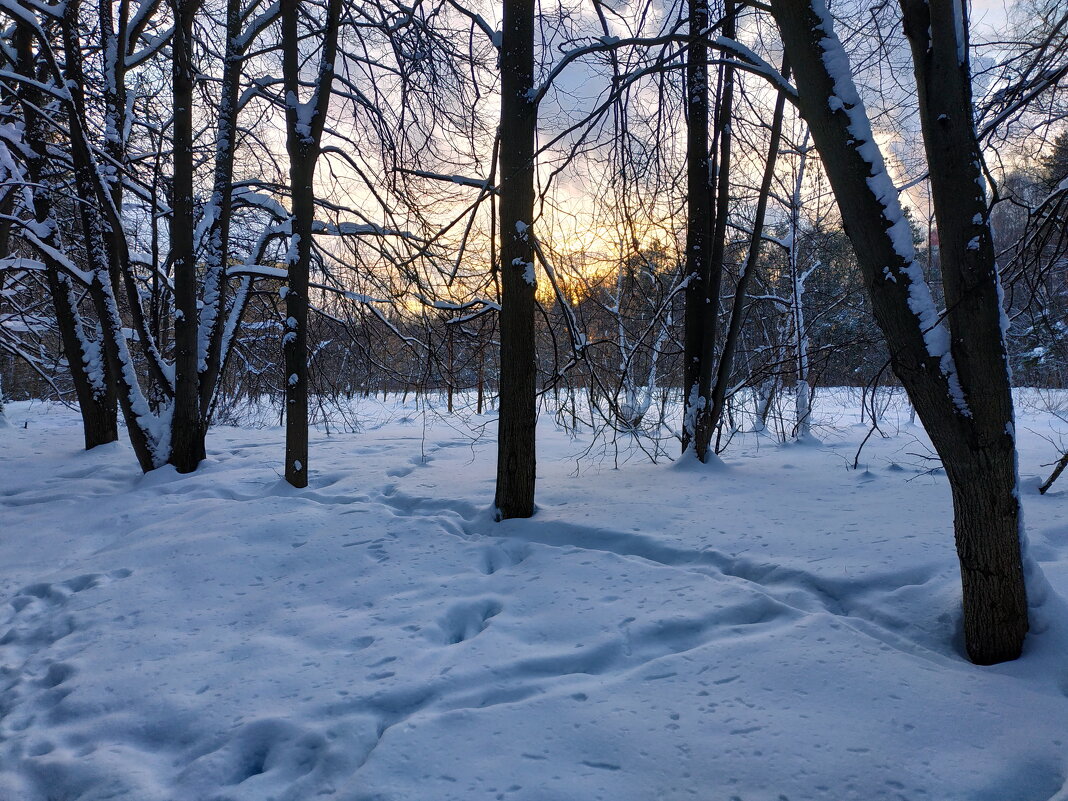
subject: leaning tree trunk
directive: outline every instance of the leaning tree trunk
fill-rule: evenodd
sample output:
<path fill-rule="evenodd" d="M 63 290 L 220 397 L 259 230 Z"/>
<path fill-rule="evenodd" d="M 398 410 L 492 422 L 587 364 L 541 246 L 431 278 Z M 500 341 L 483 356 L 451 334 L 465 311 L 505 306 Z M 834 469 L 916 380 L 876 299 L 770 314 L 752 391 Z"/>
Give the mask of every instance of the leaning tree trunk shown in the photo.
<path fill-rule="evenodd" d="M 162 434 L 159 416 L 154 414 L 138 382 L 137 366 L 128 346 L 119 300 L 122 285 L 127 287 L 127 311 L 142 343 L 153 391 L 168 400 L 173 393 L 163 361 L 146 326 L 130 267 L 128 245 L 121 224 L 121 215 L 113 204 L 113 195 L 102 180 L 105 174 L 87 137 L 89 116 L 84 94 L 85 80 L 81 59 L 80 31 L 74 23 L 79 17 L 79 2 L 73 0 L 65 8 L 61 29 L 66 60 L 61 69 L 52 63 L 53 79 L 66 85 L 66 98 L 63 104 L 67 117 L 73 182 L 90 281 L 89 291 L 102 333 L 102 348 L 107 372 L 113 381 L 132 447 L 142 470 L 148 472 L 166 463 L 170 447 L 169 437 Z"/>
<path fill-rule="evenodd" d="M 810 127 L 864 275 L 875 316 L 888 342 L 893 370 L 903 384 L 945 466 L 953 496 L 957 547 L 963 582 L 964 629 L 969 657 L 980 665 L 1013 659 L 1020 654 L 1027 629 L 1027 605 L 1019 543 L 1019 519 L 1012 412 L 997 285 L 986 210 L 973 160 L 978 161 L 964 44 L 957 36 L 953 0 L 938 0 L 930 15 L 931 35 L 917 62 L 925 143 L 937 178 L 933 185 L 940 235 L 954 244 L 951 256 L 944 251 L 943 268 L 949 311 L 949 331 L 941 322 L 913 250 L 910 231 L 850 74 L 850 65 L 823 0 L 772 0 L 772 8 L 797 80 L 799 109 Z M 928 36 L 916 16 L 927 3 L 906 4 L 910 36 Z M 951 159 L 945 147 L 961 149 Z M 951 208 L 955 202 L 966 207 L 964 213 Z"/>
<path fill-rule="evenodd" d="M 906 32 L 912 49 L 924 143 L 931 170 L 930 180 L 941 251 L 941 265 L 953 355 L 971 413 L 969 434 L 964 442 L 954 441 L 962 452 L 945 468 L 959 473 L 954 481 L 955 529 L 964 590 L 966 636 L 972 657 L 996 662 L 1019 654 L 1018 645 L 999 642 L 993 633 L 1005 630 L 1021 643 L 1027 630 L 1027 610 L 1020 550 L 1020 517 L 1014 423 L 1004 313 L 981 168 L 982 155 L 975 129 L 967 39 L 967 8 L 965 0 L 901 0 Z"/>
<path fill-rule="evenodd" d="M 46 259 L 46 276 L 68 365 L 78 402 L 82 420 L 83 436 L 86 450 L 118 440 L 118 402 L 113 382 L 108 379 L 101 344 L 86 332 L 77 304 L 77 299 L 71 279 L 54 263 Z"/>
<path fill-rule="evenodd" d="M 1050 475 L 1046 480 L 1039 488 L 1039 492 L 1044 495 L 1064 471 L 1068 466 L 1068 451 L 1066 451 L 1055 464 L 1054 469 Z"/>
<path fill-rule="evenodd" d="M 779 152 L 785 108 L 786 96 L 779 92 L 774 109 L 767 155 L 749 240 L 747 256 L 735 288 L 730 319 L 712 390 L 711 424 L 714 429 L 719 426 L 726 403 L 726 395 L 740 338 L 745 311 L 748 288 L 756 272 L 762 248 L 765 218 Z M 788 63 L 784 62 L 781 73 L 785 79 L 789 77 Z M 758 412 L 758 419 L 762 422 L 763 416 Z"/>
<path fill-rule="evenodd" d="M 52 177 L 46 174 L 51 160 L 47 152 L 47 137 L 39 109 L 43 106 L 41 92 L 33 85 L 27 84 L 19 88 L 26 134 L 28 175 L 36 186 L 32 191 L 34 217 L 40 231 L 46 231 L 42 238 L 42 253 L 49 292 L 81 415 L 84 441 L 86 450 L 118 440 L 117 399 L 113 382 L 109 380 L 103 359 L 100 342 L 90 337 L 81 319 L 77 298 L 71 279 L 51 254 L 63 252 L 58 227 L 53 218 L 51 199 L 47 188 Z M 17 25 L 13 40 L 19 72 L 27 77 L 47 79 L 46 75 L 38 76 L 32 48 L 32 35 L 27 25 Z"/>
<path fill-rule="evenodd" d="M 501 277 L 499 414 L 498 419 L 498 458 L 495 503 L 498 519 L 530 517 L 534 511 L 535 473 L 536 377 L 534 316 L 536 280 L 531 226 L 534 213 L 534 163 L 537 108 L 533 99 L 534 33 L 534 0 L 504 0 L 501 55 L 500 184 L 500 271 Z"/>
<path fill-rule="evenodd" d="M 220 91 L 219 116 L 216 141 L 213 189 L 205 214 L 209 221 L 205 237 L 203 292 L 198 349 L 201 424 L 206 431 L 210 423 L 227 354 L 223 344 L 227 337 L 227 285 L 226 270 L 230 247 L 230 234 L 233 211 L 233 178 L 237 141 L 237 123 L 240 110 L 239 94 L 249 38 L 244 36 L 241 0 L 226 0 L 226 44 Z M 234 309 L 240 310 L 236 296 Z"/>

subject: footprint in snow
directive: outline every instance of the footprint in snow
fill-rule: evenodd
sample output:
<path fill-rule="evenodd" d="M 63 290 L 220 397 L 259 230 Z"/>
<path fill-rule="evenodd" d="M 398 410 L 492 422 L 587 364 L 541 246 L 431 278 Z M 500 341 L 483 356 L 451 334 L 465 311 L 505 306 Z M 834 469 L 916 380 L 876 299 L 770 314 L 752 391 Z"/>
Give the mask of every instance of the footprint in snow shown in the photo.
<path fill-rule="evenodd" d="M 523 562 L 529 554 L 530 546 L 523 543 L 505 543 L 491 545 L 481 548 L 477 556 L 477 564 L 479 571 L 486 575 L 491 575 L 500 570 L 515 566 Z"/>
<path fill-rule="evenodd" d="M 503 608 L 499 602 L 489 599 L 457 604 L 450 608 L 438 622 L 442 644 L 453 645 L 472 639 L 486 629 L 490 619 L 500 614 Z"/>
<path fill-rule="evenodd" d="M 329 751 L 326 737 L 285 720 L 268 718 L 246 723 L 221 739 L 216 738 L 201 745 L 178 776 L 176 783 L 184 798 L 199 798 L 221 786 L 242 787 L 241 798 L 266 797 L 277 794 L 287 797 L 307 797 L 316 795 L 308 784 L 310 775 L 325 768 Z M 293 793 L 302 786 L 309 790 L 309 795 Z"/>
<path fill-rule="evenodd" d="M 42 582 L 29 585 L 19 590 L 9 603 L 12 611 L 6 623 L 11 626 L 0 638 L 0 645 L 16 644 L 40 647 L 50 645 L 67 636 L 74 630 L 74 621 L 70 615 L 59 613 L 62 609 L 76 594 L 131 575 L 132 571 L 124 568 L 105 573 L 84 574 L 59 582 Z"/>

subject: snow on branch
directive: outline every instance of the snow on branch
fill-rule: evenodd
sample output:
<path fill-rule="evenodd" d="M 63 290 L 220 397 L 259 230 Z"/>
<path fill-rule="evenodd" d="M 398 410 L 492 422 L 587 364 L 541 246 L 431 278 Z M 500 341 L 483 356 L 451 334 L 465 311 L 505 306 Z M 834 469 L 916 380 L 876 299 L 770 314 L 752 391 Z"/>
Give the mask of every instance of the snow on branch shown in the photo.
<path fill-rule="evenodd" d="M 388 228 L 374 224 L 345 222 L 339 223 L 327 223 L 319 221 L 314 221 L 312 229 L 313 234 L 328 236 L 387 236 L 408 239 L 418 239 L 411 232 Z"/>
<path fill-rule="evenodd" d="M 241 264 L 227 267 L 226 272 L 227 276 L 246 276 L 284 280 L 288 279 L 288 270 L 283 267 L 275 267 L 267 265 L 257 264 Z"/>
<path fill-rule="evenodd" d="M 487 179 L 475 178 L 459 175 L 447 175 L 423 170 L 399 168 L 399 172 L 416 176 L 484 190 L 494 193 L 498 191 L 496 186 L 490 185 Z"/>
<path fill-rule="evenodd" d="M 881 150 L 876 142 L 861 98 L 854 82 L 849 58 L 835 32 L 832 17 L 823 0 L 813 0 L 811 8 L 820 20 L 814 31 L 822 37 L 819 42 L 825 69 L 833 82 L 832 93 L 827 101 L 831 111 L 845 114 L 856 152 L 868 168 L 866 183 L 880 205 L 887 235 L 898 258 L 900 266 L 883 266 L 885 280 L 903 282 L 906 290 L 908 307 L 916 317 L 929 356 L 938 362 L 946 381 L 950 398 L 961 415 L 970 417 L 971 413 L 961 386 L 957 368 L 951 349 L 951 336 L 938 311 L 920 265 L 916 263 L 911 229 L 904 215 L 895 185 L 887 170 Z"/>
<path fill-rule="evenodd" d="M 719 36 L 710 41 L 710 45 L 731 55 L 743 62 L 745 70 L 764 77 L 789 99 L 793 102 L 797 97 L 797 91 L 780 72 L 750 49 L 736 40 L 723 36 Z"/>

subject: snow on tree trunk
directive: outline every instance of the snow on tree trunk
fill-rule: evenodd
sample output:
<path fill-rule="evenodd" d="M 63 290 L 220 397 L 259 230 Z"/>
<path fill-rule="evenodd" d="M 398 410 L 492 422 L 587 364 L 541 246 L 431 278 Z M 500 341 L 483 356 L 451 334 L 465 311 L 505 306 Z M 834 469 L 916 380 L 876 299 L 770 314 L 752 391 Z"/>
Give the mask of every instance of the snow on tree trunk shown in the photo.
<path fill-rule="evenodd" d="M 709 400 L 701 395 L 702 357 L 707 308 L 710 262 L 712 198 L 708 133 L 710 112 L 707 47 L 704 34 L 709 25 L 709 8 L 707 0 L 689 0 L 689 44 L 686 69 L 687 141 L 686 145 L 687 175 L 687 227 L 684 272 L 686 281 L 684 331 L 683 398 L 682 450 L 684 454 L 695 442 L 698 417 Z"/>
<path fill-rule="evenodd" d="M 170 229 L 170 248 L 172 257 L 175 313 L 174 330 L 175 395 L 171 434 L 170 462 L 181 473 L 193 472 L 205 457 L 205 432 L 201 412 L 198 362 L 199 314 L 197 300 L 197 268 L 194 244 L 194 147 L 193 112 L 195 72 L 192 61 L 194 15 L 199 5 L 199 0 L 172 0 L 175 23 L 172 35 L 172 119 L 173 169 Z"/>
<path fill-rule="evenodd" d="M 321 34 L 322 42 L 318 71 L 310 99 L 303 103 L 300 98 L 302 56 L 300 46 L 299 27 L 301 0 L 284 0 L 281 4 L 284 85 L 286 101 L 287 147 L 290 162 L 291 232 L 287 261 L 288 282 L 285 298 L 287 315 L 283 339 L 286 437 L 285 456 L 285 479 L 299 489 L 308 484 L 308 413 L 309 387 L 307 327 L 309 304 L 309 278 L 312 249 L 312 232 L 315 208 L 314 178 L 332 87 L 342 0 L 330 0 Z"/>
<path fill-rule="evenodd" d="M 537 109 L 533 93 L 535 3 L 531 0 L 504 0 L 501 46 L 500 183 L 499 193 L 501 302 L 500 321 L 500 378 L 498 428 L 498 456 L 495 501 L 498 519 L 530 517 L 534 511 L 535 476 L 536 379 L 534 318 L 536 281 L 530 228 L 534 214 L 534 168 Z"/>
<path fill-rule="evenodd" d="M 811 129 L 867 285 L 876 319 L 888 342 L 893 370 L 905 387 L 945 466 L 953 495 L 956 541 L 962 576 L 965 641 L 970 659 L 984 665 L 1018 657 L 1029 626 L 1021 551 L 1012 407 L 998 284 L 980 171 L 967 64 L 955 21 L 961 0 L 903 2 L 920 93 L 921 118 L 942 248 L 943 279 L 949 304 L 948 329 L 941 321 L 914 253 L 910 231 L 851 76 L 849 61 L 823 0 L 773 0 L 772 8 L 796 77 L 800 110 Z"/>
<path fill-rule="evenodd" d="M 65 270 L 67 265 L 60 262 L 63 251 L 58 233 L 59 227 L 53 218 L 50 194 L 46 187 L 52 177 L 47 174 L 52 161 L 47 151 L 46 123 L 39 109 L 43 106 L 42 92 L 33 83 L 18 87 L 26 133 L 26 174 L 35 187 L 25 192 L 34 219 L 52 305 L 81 415 L 85 449 L 118 440 L 117 399 L 113 382 L 109 379 L 102 356 L 100 334 L 93 338 L 87 331 L 78 308 L 78 300 L 72 280 Z M 18 25 L 13 37 L 18 73 L 25 75 L 35 75 L 35 62 L 31 30 L 25 25 Z"/>

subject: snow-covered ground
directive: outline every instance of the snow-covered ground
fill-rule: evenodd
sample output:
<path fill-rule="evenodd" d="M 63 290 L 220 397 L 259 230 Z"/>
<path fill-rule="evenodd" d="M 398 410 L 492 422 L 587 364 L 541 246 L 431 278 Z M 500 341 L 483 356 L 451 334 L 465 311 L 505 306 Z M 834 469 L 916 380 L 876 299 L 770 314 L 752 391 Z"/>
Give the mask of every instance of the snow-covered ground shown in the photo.
<path fill-rule="evenodd" d="M 396 416 L 354 434 L 313 435 L 311 485 L 299 492 L 280 481 L 281 429 L 216 428 L 203 469 L 184 477 L 167 468 L 142 476 L 126 443 L 82 453 L 76 416 L 61 407 L 9 403 L 0 445 L 0 797 L 4 801 L 314 801 L 675 801 L 880 801 L 1045 801 L 1068 798 L 1068 477 L 1042 498 L 1035 488 L 1056 453 L 1040 436 L 1059 426 L 1033 404 L 1021 410 L 1021 459 L 1030 550 L 1050 582 L 1032 581 L 1033 633 L 1018 662 L 980 669 L 963 660 L 957 632 L 959 592 L 946 479 L 928 472 L 922 431 L 891 421 L 864 449 L 860 470 L 848 469 L 866 428 L 858 426 L 855 407 L 826 400 L 817 409 L 823 445 L 785 446 L 751 435 L 734 440 L 721 468 L 575 459 L 588 443 L 570 438 L 544 415 L 540 435 L 538 515 L 529 521 L 492 522 L 493 440 L 475 442 L 440 419 Z M 361 411 L 364 419 L 382 420 L 380 404 Z"/>

